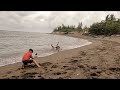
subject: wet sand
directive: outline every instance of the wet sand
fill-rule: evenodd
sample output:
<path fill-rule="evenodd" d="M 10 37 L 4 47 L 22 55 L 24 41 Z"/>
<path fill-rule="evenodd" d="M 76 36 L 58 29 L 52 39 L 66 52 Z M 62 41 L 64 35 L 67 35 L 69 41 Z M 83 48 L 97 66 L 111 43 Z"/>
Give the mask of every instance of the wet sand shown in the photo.
<path fill-rule="evenodd" d="M 78 48 L 73 49 L 69 50 L 61 51 L 52 55 L 36 59 L 39 64 L 40 62 L 41 68 L 37 68 L 34 64 L 30 65 L 24 69 L 21 68 L 22 64 L 23 63 L 18 63 L 1 67 L 0 68 L 0 79 L 120 79 L 120 52 L 120 37 L 118 36 L 114 36 L 110 38 L 108 37 L 102 38 L 104 37 L 94 37 L 86 36 L 78 34 L 70 34 L 66 36 L 70 36 L 85 39 L 92 42 L 92 44 Z"/>

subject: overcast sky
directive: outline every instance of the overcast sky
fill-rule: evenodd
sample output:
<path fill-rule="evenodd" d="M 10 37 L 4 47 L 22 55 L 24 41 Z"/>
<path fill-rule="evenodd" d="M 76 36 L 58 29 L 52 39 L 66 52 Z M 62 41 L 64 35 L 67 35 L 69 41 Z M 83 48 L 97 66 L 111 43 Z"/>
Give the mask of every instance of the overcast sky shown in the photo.
<path fill-rule="evenodd" d="M 48 33 L 53 31 L 53 29 L 59 25 L 63 24 L 68 25 L 76 25 L 77 27 L 78 22 L 83 22 L 83 26 L 84 25 L 90 26 L 92 23 L 102 21 L 100 20 L 104 20 L 106 15 L 109 14 L 113 14 L 118 18 L 120 18 L 120 11 L 0 11 L 0 30 L 4 30 L 19 31 L 26 31 L 39 32 Z"/>

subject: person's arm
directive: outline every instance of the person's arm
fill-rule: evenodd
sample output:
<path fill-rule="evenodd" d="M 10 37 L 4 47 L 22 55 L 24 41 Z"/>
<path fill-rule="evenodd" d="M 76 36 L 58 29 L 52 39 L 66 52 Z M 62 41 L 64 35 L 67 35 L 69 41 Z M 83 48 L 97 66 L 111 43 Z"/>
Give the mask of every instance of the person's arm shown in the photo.
<path fill-rule="evenodd" d="M 31 53 L 31 58 L 34 59 L 32 55 Z"/>
<path fill-rule="evenodd" d="M 56 46 L 58 46 L 59 42 L 58 42 Z"/>
<path fill-rule="evenodd" d="M 53 47 L 54 49 L 54 47 L 51 43 L 51 47 Z"/>
<path fill-rule="evenodd" d="M 42 67 L 34 60 L 33 61 L 38 67 Z"/>

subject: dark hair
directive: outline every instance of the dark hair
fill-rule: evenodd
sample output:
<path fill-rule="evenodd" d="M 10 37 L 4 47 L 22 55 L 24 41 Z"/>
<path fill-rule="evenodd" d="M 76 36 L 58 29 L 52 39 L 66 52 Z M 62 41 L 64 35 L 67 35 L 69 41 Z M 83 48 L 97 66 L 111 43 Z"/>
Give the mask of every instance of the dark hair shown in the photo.
<path fill-rule="evenodd" d="M 33 52 L 33 49 L 30 49 L 28 50 Z"/>
<path fill-rule="evenodd" d="M 38 53 L 34 54 L 37 55 L 37 54 Z"/>

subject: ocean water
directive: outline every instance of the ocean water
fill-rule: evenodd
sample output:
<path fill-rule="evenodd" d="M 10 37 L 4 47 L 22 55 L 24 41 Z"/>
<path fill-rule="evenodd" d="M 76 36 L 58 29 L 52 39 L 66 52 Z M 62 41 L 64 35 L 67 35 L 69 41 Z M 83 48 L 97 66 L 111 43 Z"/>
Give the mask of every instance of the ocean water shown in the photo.
<path fill-rule="evenodd" d="M 62 50 L 66 50 L 75 48 L 91 44 L 91 42 L 87 41 L 87 40 L 70 37 L 62 36 L 47 34 L 46 34 L 35 32 L 25 32 L 9 31 L 4 31 L 0 30 L 0 66 L 2 66 L 15 63 L 17 62 L 21 62 L 22 57 L 25 52 L 27 52 L 31 47 L 34 50 L 33 57 L 35 53 L 38 53 L 38 56 L 41 57 L 47 56 L 53 54 L 53 53 L 57 53 L 57 51 L 51 49 L 51 45 L 52 43 L 55 47 L 58 41 L 59 42 L 59 46 L 60 46 Z"/>

